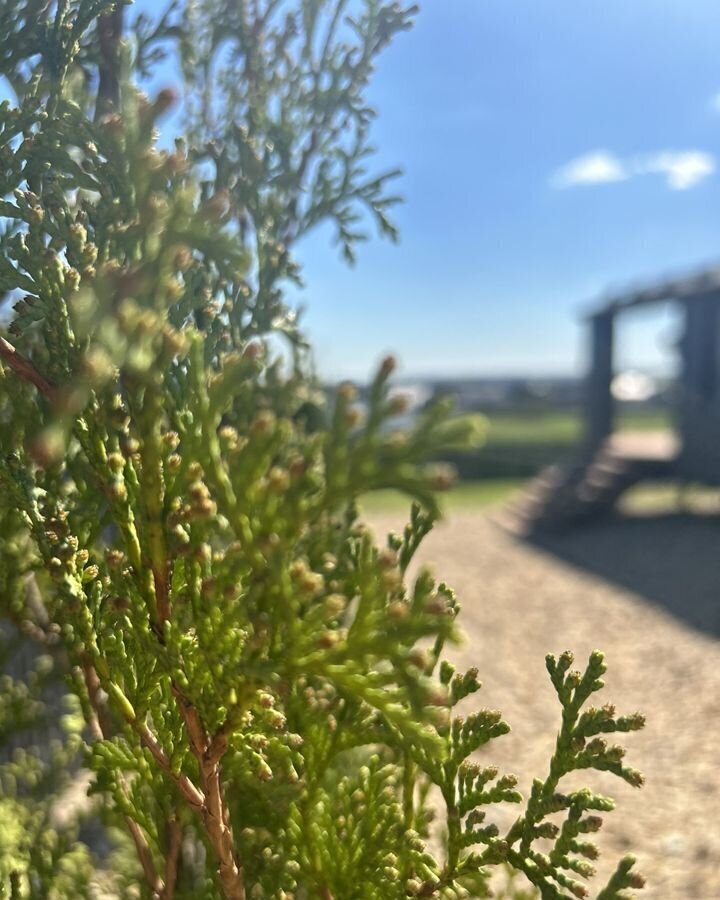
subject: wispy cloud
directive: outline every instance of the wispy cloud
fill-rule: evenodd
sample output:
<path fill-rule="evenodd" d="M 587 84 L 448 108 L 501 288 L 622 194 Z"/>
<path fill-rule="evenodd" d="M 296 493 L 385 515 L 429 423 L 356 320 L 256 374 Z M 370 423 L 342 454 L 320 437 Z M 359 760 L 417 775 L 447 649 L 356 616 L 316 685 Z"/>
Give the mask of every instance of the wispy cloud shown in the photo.
<path fill-rule="evenodd" d="M 655 174 L 664 176 L 666 184 L 671 190 L 686 190 L 695 186 L 715 172 L 717 164 L 713 155 L 700 150 L 677 151 L 662 151 L 625 158 L 621 158 L 606 150 L 597 150 L 571 160 L 554 173 L 550 181 L 553 188 L 562 189 L 585 185 L 594 185 L 625 181 L 638 176 Z"/>
<path fill-rule="evenodd" d="M 720 114 L 720 90 L 710 97 L 708 104 L 709 107 L 712 112 Z"/>
<path fill-rule="evenodd" d="M 561 189 L 581 185 L 608 183 L 626 180 L 629 176 L 623 163 L 619 158 L 605 150 L 598 150 L 573 159 L 555 172 L 551 180 L 553 186 Z"/>

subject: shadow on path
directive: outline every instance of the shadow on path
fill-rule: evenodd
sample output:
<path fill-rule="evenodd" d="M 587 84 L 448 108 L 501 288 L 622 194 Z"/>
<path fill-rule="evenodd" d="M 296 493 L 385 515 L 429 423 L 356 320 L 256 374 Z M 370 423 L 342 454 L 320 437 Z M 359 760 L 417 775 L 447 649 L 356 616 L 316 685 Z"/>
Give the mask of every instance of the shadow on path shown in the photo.
<path fill-rule="evenodd" d="M 545 535 L 529 538 L 529 543 L 561 560 L 629 590 L 662 607 L 687 624 L 712 636 L 720 637 L 720 516 L 674 512 L 668 514 L 648 516 L 616 515 L 560 535 Z"/>

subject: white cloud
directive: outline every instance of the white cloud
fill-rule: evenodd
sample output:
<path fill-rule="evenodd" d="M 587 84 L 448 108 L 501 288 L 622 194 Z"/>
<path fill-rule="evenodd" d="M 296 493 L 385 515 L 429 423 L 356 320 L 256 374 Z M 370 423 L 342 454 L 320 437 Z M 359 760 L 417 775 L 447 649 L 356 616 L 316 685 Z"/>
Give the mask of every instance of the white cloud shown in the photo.
<path fill-rule="evenodd" d="M 705 152 L 698 151 L 676 152 L 666 151 L 651 155 L 636 161 L 635 171 L 639 174 L 662 174 L 666 176 L 668 186 L 674 190 L 685 190 L 693 187 L 715 172 L 715 160 L 713 156 Z"/>
<path fill-rule="evenodd" d="M 601 184 L 624 181 L 637 176 L 652 174 L 664 175 L 668 188 L 674 190 L 686 190 L 695 186 L 715 172 L 717 164 L 713 155 L 699 150 L 681 151 L 662 151 L 621 159 L 607 150 L 597 150 L 571 160 L 555 172 L 550 182 L 553 187 L 563 189 L 582 185 Z"/>
<path fill-rule="evenodd" d="M 624 165 L 616 156 L 604 150 L 598 150 L 576 158 L 559 169 L 552 178 L 552 185 L 558 188 L 566 188 L 580 185 L 606 183 L 621 181 L 629 177 Z"/>

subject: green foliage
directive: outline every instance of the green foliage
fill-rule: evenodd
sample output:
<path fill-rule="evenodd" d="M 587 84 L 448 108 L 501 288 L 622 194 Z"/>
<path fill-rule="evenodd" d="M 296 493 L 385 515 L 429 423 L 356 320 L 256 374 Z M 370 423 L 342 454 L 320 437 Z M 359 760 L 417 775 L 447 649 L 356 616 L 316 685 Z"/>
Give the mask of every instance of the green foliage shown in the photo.
<path fill-rule="evenodd" d="M 561 795 L 559 779 L 578 768 L 605 769 L 636 785 L 641 779 L 599 735 L 642 727 L 642 718 L 583 706 L 601 684 L 602 656 L 594 653 L 584 674 L 569 672 L 570 655 L 547 661 L 562 708 L 562 725 L 547 779 L 535 783 L 524 810 L 504 836 L 490 820 L 495 803 L 523 803 L 515 778 L 474 762 L 474 752 L 509 731 L 499 712 L 483 708 L 459 717 L 454 707 L 480 689 L 476 671 L 458 675 L 442 654 L 455 635 L 458 606 L 452 590 L 423 570 L 410 579 L 409 566 L 437 516 L 436 490 L 450 485 L 449 473 L 427 461 L 478 441 L 480 424 L 436 403 L 407 434 L 389 430 L 402 407 L 388 392 L 394 361 L 384 360 L 373 382 L 364 419 L 348 384 L 327 400 L 313 377 L 297 315 L 283 301 L 284 285 L 300 277 L 292 246 L 317 223 L 331 223 L 345 257 L 353 259 L 366 214 L 391 238 L 389 175 L 369 175 L 367 84 L 378 52 L 411 24 L 415 9 L 373 0 L 172 3 L 155 21 L 141 16 L 123 33 L 123 10 L 108 0 L 0 3 L 0 69 L 14 97 L 0 105 L 0 287 L 15 310 L 0 346 L 0 593 L 4 618 L 54 656 L 74 703 L 49 754 L 10 753 L 2 769 L 0 892 L 12 897 L 84 897 L 99 889 L 118 897 L 382 898 L 487 896 L 490 868 L 510 864 L 548 897 L 583 896 L 596 849 L 585 839 L 613 803 L 588 790 Z M 149 101 L 135 86 L 169 53 L 184 75 L 186 132 L 168 152 L 157 145 L 157 124 L 177 95 L 168 88 Z M 113 851 L 78 842 L 75 820 L 59 825 L 54 810 L 80 755 L 93 776 L 86 815 L 98 817 Z M 358 497 L 390 487 L 415 501 L 405 531 L 379 546 L 357 514 Z M 38 673 L 22 681 L 6 678 L 0 696 L 0 739 L 24 729 L 41 711 Z M 640 881 L 627 858 L 599 897 L 620 898 Z M 443 847 L 433 852 L 432 786 L 445 802 Z M 566 813 L 559 827 L 547 816 Z"/>
<path fill-rule="evenodd" d="M 0 896 L 64 898 L 69 897 L 90 897 L 89 889 L 93 868 L 87 846 L 78 840 L 78 820 L 58 814 L 60 798 L 71 782 L 70 773 L 77 762 L 82 743 L 80 736 L 84 723 L 77 698 L 68 694 L 63 701 L 64 713 L 59 720 L 63 739 L 52 740 L 41 755 L 26 752 L 22 744 L 32 742 L 32 734 L 41 734 L 49 712 L 44 694 L 53 681 L 54 662 L 51 655 L 42 653 L 20 681 L 7 674 L 0 677 L 0 752 L 7 761 L 0 768 Z M 0 645 L 0 661 L 5 669 L 10 669 L 14 654 L 10 639 L 4 639 Z"/>

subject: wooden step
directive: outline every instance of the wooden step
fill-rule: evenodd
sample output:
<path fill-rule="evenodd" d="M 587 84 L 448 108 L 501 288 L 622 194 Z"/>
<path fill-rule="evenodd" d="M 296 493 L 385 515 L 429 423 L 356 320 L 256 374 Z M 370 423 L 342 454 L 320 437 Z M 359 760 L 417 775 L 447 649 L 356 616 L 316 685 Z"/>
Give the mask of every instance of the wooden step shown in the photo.
<path fill-rule="evenodd" d="M 514 524 L 512 531 L 526 534 L 536 531 L 558 531 L 584 521 L 607 514 L 615 505 L 620 496 L 642 476 L 640 467 L 615 455 L 610 448 L 603 448 L 595 458 L 585 465 L 570 467 L 553 467 L 544 471 L 528 485 L 520 497 L 516 498 L 508 509 L 508 516 Z"/>

